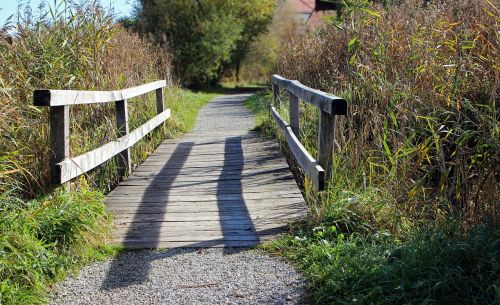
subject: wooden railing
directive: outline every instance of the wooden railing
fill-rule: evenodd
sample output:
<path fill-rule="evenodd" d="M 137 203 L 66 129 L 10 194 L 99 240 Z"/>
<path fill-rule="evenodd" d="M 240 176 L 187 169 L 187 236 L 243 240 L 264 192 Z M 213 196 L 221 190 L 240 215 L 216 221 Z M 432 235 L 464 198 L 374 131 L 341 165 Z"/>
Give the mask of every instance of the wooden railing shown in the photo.
<path fill-rule="evenodd" d="M 308 87 L 295 80 L 289 80 L 277 75 L 273 75 L 272 80 L 274 103 L 270 111 L 272 116 L 284 134 L 290 150 L 302 169 L 312 182 L 315 188 L 320 191 L 324 190 L 326 186 L 326 182 L 330 180 L 332 173 L 332 160 L 334 144 L 334 121 L 336 115 L 347 115 L 347 102 L 345 99 L 322 92 Z M 317 161 L 312 157 L 300 142 L 299 111 L 299 100 L 302 100 L 315 106 L 320 109 L 320 115 L 317 148 Z M 289 95 L 289 110 L 290 124 L 281 118 L 277 111 L 276 107 L 281 107 L 279 100 L 280 88 L 285 89 Z"/>
<path fill-rule="evenodd" d="M 35 90 L 34 95 L 34 105 L 50 107 L 50 143 L 51 147 L 50 166 L 51 183 L 55 185 L 65 183 L 95 168 L 115 156 L 120 155 L 118 160 L 119 172 L 123 176 L 131 171 L 131 163 L 130 148 L 147 134 L 163 123 L 170 115 L 170 109 L 164 109 L 163 89 L 166 85 L 165 79 L 135 87 L 116 91 L 87 91 L 65 90 Z M 121 137 L 87 153 L 76 157 L 69 157 L 70 105 L 98 103 L 107 103 L 115 101 L 116 115 L 116 122 L 119 134 Z M 156 99 L 157 115 L 150 120 L 133 131 L 129 133 L 128 120 L 128 99 L 148 93 L 156 90 Z"/>

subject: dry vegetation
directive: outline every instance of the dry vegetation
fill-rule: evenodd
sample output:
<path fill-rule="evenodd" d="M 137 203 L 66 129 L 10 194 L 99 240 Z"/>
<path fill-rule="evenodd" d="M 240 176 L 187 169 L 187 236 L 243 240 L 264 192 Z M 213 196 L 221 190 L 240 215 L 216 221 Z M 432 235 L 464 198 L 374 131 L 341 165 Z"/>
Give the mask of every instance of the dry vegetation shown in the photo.
<path fill-rule="evenodd" d="M 30 196 L 47 189 L 48 157 L 50 153 L 48 143 L 48 110 L 31 106 L 33 90 L 44 88 L 98 90 L 112 90 L 130 87 L 160 79 L 167 79 L 171 87 L 169 58 L 159 49 L 144 41 L 136 35 L 125 30 L 97 5 L 91 4 L 76 6 L 62 2 L 58 8 L 51 8 L 40 12 L 41 16 L 33 16 L 29 13 L 20 16 L 17 23 L 9 23 L 14 34 L 8 34 L 9 24 L 5 26 L 0 41 L 0 114 L 0 153 L 0 192 L 18 186 Z M 71 155 L 77 155 L 99 146 L 116 137 L 117 133 L 114 121 L 114 106 L 110 104 L 72 107 L 71 118 Z M 148 97 L 130 102 L 131 129 L 154 115 L 154 103 Z M 142 147 L 147 150 L 152 147 Z"/>
<path fill-rule="evenodd" d="M 301 37 L 284 49 L 276 71 L 289 79 L 297 79 L 306 84 L 347 98 L 350 102 L 350 112 L 347 119 L 338 120 L 336 138 L 338 143 L 336 154 L 337 180 L 350 179 L 355 184 L 388 189 L 396 204 L 409 210 L 439 219 L 451 212 L 459 212 L 469 224 L 492 220 L 497 225 L 500 206 L 499 175 L 500 165 L 500 134 L 498 98 L 500 91 L 499 43 L 499 7 L 488 1 L 436 1 L 434 6 L 422 7 L 422 1 L 411 1 L 385 8 L 374 5 L 370 6 L 357 1 L 345 13 L 345 22 L 336 22 L 315 33 Z"/>
<path fill-rule="evenodd" d="M 328 190 L 322 194 L 312 192 L 307 180 L 303 180 L 312 217 L 294 227 L 291 234 L 267 248 L 293 260 L 309 279 L 311 298 L 315 304 L 500 304 L 499 274 L 500 240 L 500 133 L 498 96 L 500 79 L 499 54 L 500 12 L 496 1 L 434 1 L 426 7 L 418 0 L 388 1 L 396 4 L 377 5 L 370 1 L 350 0 L 341 20 L 333 20 L 321 30 L 297 38 L 282 49 L 276 72 L 290 79 L 296 79 L 308 85 L 346 98 L 349 102 L 349 116 L 336 119 L 336 137 L 333 180 Z M 309 151 L 315 155 L 318 113 L 314 107 L 301 103 L 301 140 Z M 246 104 L 259 114 L 258 121 L 264 134 L 283 139 L 267 113 L 271 97 L 267 95 L 251 98 Z M 280 113 L 287 119 L 288 110 L 284 106 Z"/>

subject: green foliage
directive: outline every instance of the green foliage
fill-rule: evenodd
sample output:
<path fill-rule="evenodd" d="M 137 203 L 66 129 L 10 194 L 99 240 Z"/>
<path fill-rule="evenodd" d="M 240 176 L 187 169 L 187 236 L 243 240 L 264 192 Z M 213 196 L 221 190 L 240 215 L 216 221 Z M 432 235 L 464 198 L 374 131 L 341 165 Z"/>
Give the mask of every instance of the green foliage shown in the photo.
<path fill-rule="evenodd" d="M 308 230 L 303 230 L 267 247 L 268 251 L 277 252 L 295 261 L 310 280 L 310 291 L 317 304 L 498 304 L 500 298 L 498 282 L 500 249 L 500 231 L 478 227 L 467 233 L 463 233 L 454 226 L 455 231 L 431 230 L 415 233 L 411 239 L 402 243 L 389 234 L 378 233 L 370 236 L 344 235 L 336 226 L 321 226 Z"/>
<path fill-rule="evenodd" d="M 153 34 L 158 42 L 168 46 L 174 56 L 174 63 L 183 84 L 189 86 L 195 86 L 211 84 L 219 80 L 225 70 L 232 65 L 238 67 L 248 50 L 249 43 L 260 33 L 264 31 L 271 20 L 274 2 L 269 0 L 235 1 L 209 0 L 175 0 L 171 1 L 159 0 L 157 1 L 142 1 L 138 14 L 140 28 L 144 32 Z"/>
<path fill-rule="evenodd" d="M 68 193 L 58 189 L 54 194 L 31 201 L 25 202 L 5 194 L 0 197 L 0 304 L 37 304 L 45 301 L 48 286 L 69 272 L 77 271 L 80 266 L 91 261 L 105 257 L 112 253 L 112 249 L 103 246 L 111 231 L 111 221 L 105 211 L 102 193 L 93 191 L 84 186 L 77 192 Z"/>

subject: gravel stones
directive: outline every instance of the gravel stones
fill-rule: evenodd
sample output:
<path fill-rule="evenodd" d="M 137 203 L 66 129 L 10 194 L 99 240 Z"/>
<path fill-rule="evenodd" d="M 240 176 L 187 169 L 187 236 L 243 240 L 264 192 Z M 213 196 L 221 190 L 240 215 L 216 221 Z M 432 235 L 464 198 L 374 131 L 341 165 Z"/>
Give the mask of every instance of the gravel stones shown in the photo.
<path fill-rule="evenodd" d="M 260 251 L 239 248 L 210 248 L 200 249 L 178 248 L 159 251 L 152 250 L 124 252 L 114 260 L 95 263 L 84 268 L 78 276 L 69 278 L 54 287 L 50 304 L 183 304 L 304 304 L 303 295 L 304 283 L 299 273 L 281 259 L 267 255 Z"/>
<path fill-rule="evenodd" d="M 216 133 L 237 132 L 244 134 L 255 127 L 254 115 L 243 105 L 243 101 L 252 95 L 248 94 L 239 94 L 237 95 L 229 95 L 218 97 L 202 108 L 198 114 L 195 127 L 192 133 L 196 134 L 201 133 L 218 132 Z"/>

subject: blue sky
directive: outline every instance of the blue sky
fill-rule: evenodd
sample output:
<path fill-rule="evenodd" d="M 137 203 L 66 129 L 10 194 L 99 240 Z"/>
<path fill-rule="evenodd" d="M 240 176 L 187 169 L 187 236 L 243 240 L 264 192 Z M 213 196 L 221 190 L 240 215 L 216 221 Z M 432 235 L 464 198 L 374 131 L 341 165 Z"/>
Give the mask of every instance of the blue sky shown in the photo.
<path fill-rule="evenodd" d="M 25 4 L 29 2 L 34 9 L 42 2 L 48 4 L 53 5 L 54 0 L 0 0 L 0 27 L 4 24 L 7 18 L 11 15 L 17 13 L 18 4 L 21 3 Z M 114 8 L 114 12 L 120 16 L 126 16 L 130 15 L 134 4 L 137 0 L 100 0 L 101 3 L 106 7 L 112 6 Z M 55 1 L 59 2 L 62 0 L 57 0 Z"/>

